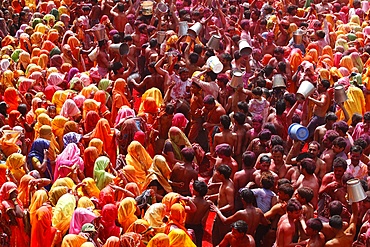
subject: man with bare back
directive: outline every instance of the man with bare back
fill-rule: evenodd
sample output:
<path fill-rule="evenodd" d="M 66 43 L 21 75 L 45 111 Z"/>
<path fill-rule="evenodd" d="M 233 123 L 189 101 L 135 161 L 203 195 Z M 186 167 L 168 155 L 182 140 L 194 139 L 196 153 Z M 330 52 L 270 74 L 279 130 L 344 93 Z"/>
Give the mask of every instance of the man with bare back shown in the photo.
<path fill-rule="evenodd" d="M 309 96 L 308 100 L 313 102 L 315 104 L 313 108 L 313 116 L 307 127 L 309 131 L 310 137 L 312 137 L 316 128 L 321 125 L 325 124 L 325 119 L 326 113 L 330 105 L 330 100 L 329 96 L 327 92 L 330 86 L 330 82 L 326 80 L 322 80 L 318 82 L 317 89 L 318 95 L 313 97 Z"/>
<path fill-rule="evenodd" d="M 208 199 L 217 199 L 217 208 L 221 211 L 223 215 L 227 217 L 232 215 L 234 211 L 234 184 L 230 178 L 231 174 L 231 168 L 226 165 L 220 165 L 215 172 L 215 176 L 221 181 L 221 185 L 218 194 L 208 196 Z M 212 233 L 212 242 L 213 246 L 217 246 L 228 232 L 230 231 L 230 225 L 224 225 L 219 217 L 216 217 L 213 224 Z"/>

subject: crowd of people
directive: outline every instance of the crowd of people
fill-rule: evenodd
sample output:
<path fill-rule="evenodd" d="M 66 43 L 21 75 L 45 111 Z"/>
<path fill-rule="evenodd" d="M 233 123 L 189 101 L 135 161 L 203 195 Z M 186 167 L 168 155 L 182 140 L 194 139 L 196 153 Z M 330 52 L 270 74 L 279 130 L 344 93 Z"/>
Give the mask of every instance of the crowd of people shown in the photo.
<path fill-rule="evenodd" d="M 20 0 L 0 0 L 0 246 L 23 247 L 90 247 L 144 247 L 246 246 L 250 247 L 327 246 L 370 246 L 370 96 L 370 17 L 368 0 L 329 0 L 267 0 L 179 0 L 151 1 L 125 0 L 56 0 L 52 1 Z M 365 195 L 355 202 L 348 192 L 347 181 L 361 183 L 356 189 Z"/>

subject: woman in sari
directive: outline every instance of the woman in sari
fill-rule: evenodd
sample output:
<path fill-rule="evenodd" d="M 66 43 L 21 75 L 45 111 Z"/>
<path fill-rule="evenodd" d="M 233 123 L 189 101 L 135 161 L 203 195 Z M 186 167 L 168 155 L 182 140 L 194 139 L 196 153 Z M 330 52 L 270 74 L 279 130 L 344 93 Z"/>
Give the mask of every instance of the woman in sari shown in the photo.
<path fill-rule="evenodd" d="M 83 104 L 83 119 L 85 119 L 88 112 L 93 111 L 97 113 L 99 113 L 100 105 L 101 104 L 97 101 L 93 99 L 86 99 Z"/>
<path fill-rule="evenodd" d="M 40 128 L 39 135 L 37 138 L 41 138 L 50 141 L 49 153 L 49 157 L 51 161 L 55 161 L 56 157 L 60 152 L 61 149 L 52 132 L 52 128 L 48 125 L 44 125 Z"/>
<path fill-rule="evenodd" d="M 49 200 L 52 206 L 56 206 L 60 198 L 64 195 L 68 193 L 69 188 L 66 186 L 55 186 L 54 188 L 53 186 L 49 192 Z"/>
<path fill-rule="evenodd" d="M 150 227 L 149 223 L 144 219 L 138 219 L 134 222 L 133 222 L 127 230 L 126 232 L 132 232 L 140 234 L 142 236 L 142 240 L 144 243 L 148 243 L 150 239 L 154 236 L 153 232 Z"/>
<path fill-rule="evenodd" d="M 22 177 L 25 175 L 28 170 L 26 166 L 26 157 L 19 153 L 13 153 L 7 158 L 6 163 L 7 168 L 17 181 L 20 182 Z"/>
<path fill-rule="evenodd" d="M 149 207 L 145 213 L 144 218 L 150 225 L 153 229 L 154 228 L 155 233 L 164 233 L 166 225 L 163 221 L 164 218 L 166 214 L 165 205 L 162 203 L 154 203 Z"/>
<path fill-rule="evenodd" d="M 75 209 L 76 205 L 76 200 L 75 198 L 72 194 L 66 193 L 59 199 L 53 211 L 52 224 L 56 229 L 60 231 L 63 236 L 66 233 L 69 228 L 73 213 Z"/>
<path fill-rule="evenodd" d="M 98 113 L 94 111 L 91 111 L 87 113 L 84 121 L 84 132 L 85 134 L 89 133 L 93 131 L 97 124 L 100 119 L 99 115 Z"/>
<path fill-rule="evenodd" d="M 166 159 L 161 155 L 156 155 L 153 160 L 153 162 L 151 166 L 148 170 L 148 174 L 143 185 L 143 190 L 148 189 L 152 189 L 155 191 L 156 195 L 157 201 L 161 201 L 163 197 L 166 193 L 172 192 L 172 188 L 168 181 L 170 177 L 171 173 L 171 171 L 168 165 L 167 164 Z"/>
<path fill-rule="evenodd" d="M 83 208 L 77 208 L 73 213 L 70 224 L 69 231 L 70 234 L 79 234 L 81 231 L 82 226 L 87 223 L 92 223 L 97 217 L 91 210 Z"/>
<path fill-rule="evenodd" d="M 187 231 L 185 227 L 185 220 L 186 216 L 185 209 L 180 203 L 176 203 L 171 206 L 170 213 L 169 221 L 165 229 L 165 233 L 167 234 L 171 232 L 172 230 L 176 229 L 180 229 L 186 232 Z"/>
<path fill-rule="evenodd" d="M 6 102 L 8 106 L 7 111 L 8 115 L 11 111 L 16 110 L 17 110 L 19 103 L 19 99 L 17 90 L 13 87 L 8 87 L 7 89 L 6 87 L 4 94 L 4 98 L 3 98 L 5 102 Z"/>
<path fill-rule="evenodd" d="M 64 126 L 68 119 L 62 116 L 58 115 L 52 120 L 51 124 L 52 130 L 55 137 L 58 143 L 59 147 L 63 147 L 63 138 Z"/>
<path fill-rule="evenodd" d="M 28 208 L 29 207 L 32 196 L 32 193 L 36 190 L 38 186 L 39 180 L 32 176 L 28 174 L 25 174 L 21 179 L 18 187 L 19 195 L 18 194 L 18 199 L 21 201 L 24 208 Z"/>
<path fill-rule="evenodd" d="M 116 164 L 117 154 L 117 150 L 115 129 L 111 129 L 109 123 L 105 118 L 99 120 L 96 127 L 92 132 L 90 136 L 90 138 L 97 138 L 103 141 L 103 149 L 109 156 L 109 158 L 114 168 Z"/>
<path fill-rule="evenodd" d="M 50 141 L 41 138 L 37 138 L 33 143 L 29 155 L 28 153 L 27 161 L 30 171 L 35 170 L 39 172 L 41 177 L 51 179 L 53 178 L 52 175 L 53 174 L 51 165 L 50 160 L 48 156 L 48 152 L 47 152 L 50 146 Z M 50 189 L 50 185 L 45 188 Z"/>
<path fill-rule="evenodd" d="M 350 56 L 345 56 L 343 57 L 342 57 L 339 64 L 340 66 L 345 68 L 348 69 L 349 72 L 351 73 L 354 66 L 352 60 Z"/>
<path fill-rule="evenodd" d="M 56 233 L 56 229 L 52 226 L 52 211 L 50 206 L 42 206 L 37 209 L 37 210 L 34 217 L 35 219 L 33 225 L 32 223 L 31 242 L 31 247 L 51 247 Z"/>
<path fill-rule="evenodd" d="M 126 119 L 122 124 L 120 131 L 119 140 L 118 138 L 120 153 L 123 154 L 127 154 L 127 149 L 130 144 L 134 139 L 135 133 L 139 131 L 138 127 L 136 123 L 135 119 Z"/>
<path fill-rule="evenodd" d="M 186 232 L 187 231 L 185 231 L 181 229 L 173 229 L 168 235 L 170 242 L 170 247 L 196 247 L 196 246 Z"/>
<path fill-rule="evenodd" d="M 64 103 L 61 109 L 60 114 L 62 116 L 71 120 L 76 120 L 80 115 L 81 117 L 81 112 L 74 101 L 71 99 L 67 99 Z"/>
<path fill-rule="evenodd" d="M 80 150 L 76 144 L 74 143 L 69 143 L 65 148 L 61 154 L 57 156 L 56 163 L 56 165 L 54 173 L 54 180 L 65 177 L 71 177 L 76 183 L 80 182 L 77 180 L 84 178 L 83 174 L 84 168 L 84 164 L 83 160 L 80 156 Z"/>
<path fill-rule="evenodd" d="M 87 177 L 80 183 L 76 189 L 78 194 L 80 197 L 85 196 L 90 198 L 95 197 L 95 198 L 99 198 L 100 192 L 99 188 L 97 187 L 96 183 L 92 177 Z"/>
<path fill-rule="evenodd" d="M 170 243 L 170 239 L 169 238 L 166 234 L 162 233 L 157 233 L 149 242 L 147 246 L 148 247 L 154 247 L 158 246 L 165 247 L 169 247 Z"/>
<path fill-rule="evenodd" d="M 0 196 L 2 200 L 2 208 L 3 210 L 2 215 L 4 218 L 5 222 L 9 222 L 8 226 L 10 229 L 11 233 L 9 241 L 10 246 L 17 246 L 24 247 L 29 246 L 29 239 L 25 232 L 23 220 L 24 215 L 23 211 L 23 207 L 21 201 L 17 197 L 18 193 L 17 189 L 17 185 L 12 182 L 7 182 L 2 185 L 0 192 Z"/>
<path fill-rule="evenodd" d="M 74 121 L 69 121 L 64 124 L 63 136 L 68 133 L 75 132 L 73 133 L 78 133 L 79 131 L 78 124 Z"/>
<path fill-rule="evenodd" d="M 97 187 L 101 190 L 102 189 L 112 181 L 115 177 L 114 175 L 106 171 L 106 170 L 108 167 L 112 169 L 110 161 L 108 157 L 103 156 L 98 158 L 97 158 L 94 165 L 94 179 L 96 182 Z"/>
<path fill-rule="evenodd" d="M 118 210 L 118 221 L 120 224 L 122 228 L 123 232 L 126 232 L 130 225 L 138 219 L 135 213 L 137 211 L 137 207 L 135 199 L 133 198 L 128 197 L 128 198 L 123 199 L 120 203 Z"/>
<path fill-rule="evenodd" d="M 40 133 L 40 128 L 44 125 L 52 126 L 51 125 L 51 118 L 45 113 L 41 113 L 37 118 L 37 122 L 34 127 L 35 133 L 35 139 L 38 138 L 39 138 Z"/>
<path fill-rule="evenodd" d="M 84 173 L 86 177 L 93 177 L 94 165 L 97 158 L 99 157 L 98 150 L 96 147 L 89 147 L 85 149 L 84 154 Z"/>
<path fill-rule="evenodd" d="M 115 82 L 113 90 L 113 100 L 111 114 L 112 115 L 111 122 L 114 123 L 117 116 L 119 110 L 122 106 L 126 105 L 130 107 L 131 106 L 129 102 L 126 97 L 125 92 L 127 89 L 127 85 L 125 80 L 123 79 L 117 79 Z"/>
<path fill-rule="evenodd" d="M 112 204 L 107 204 L 105 205 L 104 205 L 101 213 L 101 217 L 102 217 L 100 222 L 102 226 L 102 228 L 99 232 L 99 239 L 103 242 L 104 242 L 109 238 L 112 236 L 119 237 L 122 231 L 122 228 L 118 227 L 115 222 L 118 216 L 118 209 L 116 205 Z"/>
<path fill-rule="evenodd" d="M 181 154 L 181 149 L 184 147 L 191 147 L 191 145 L 185 134 L 178 128 L 176 127 L 171 127 L 168 134 L 169 139 L 166 140 L 163 151 L 165 157 L 171 169 L 175 164 L 176 162 L 180 162 L 184 159 L 183 158 Z"/>
<path fill-rule="evenodd" d="M 126 157 L 126 161 L 127 165 L 129 165 L 135 168 L 135 173 L 137 180 L 137 181 L 139 188 L 142 188 L 144 182 L 148 173 L 148 169 L 149 169 L 152 163 L 152 159 L 149 155 L 145 149 L 139 142 L 135 141 L 133 141 L 128 147 L 127 152 L 128 150 L 128 153 Z"/>
<path fill-rule="evenodd" d="M 101 116 L 109 121 L 111 126 L 113 127 L 113 125 L 111 121 L 111 114 L 107 106 L 106 105 L 106 92 L 101 90 L 100 90 L 96 92 L 94 96 L 94 100 L 95 100 L 100 103 L 100 107 L 99 111 Z"/>
<path fill-rule="evenodd" d="M 93 138 L 89 143 L 89 147 L 93 147 L 97 148 L 98 154 L 99 156 L 104 155 L 103 146 L 103 141 L 98 138 Z"/>
<path fill-rule="evenodd" d="M 124 105 L 126 106 L 122 106 L 118 112 L 118 114 L 116 118 L 115 123 L 114 123 L 116 127 L 120 125 L 125 119 L 131 117 L 135 117 L 136 115 L 135 111 L 128 106 Z"/>
<path fill-rule="evenodd" d="M 37 221 L 36 214 L 37 210 L 46 202 L 47 202 L 48 198 L 47 192 L 44 190 L 37 190 L 32 197 L 29 209 L 30 217 L 30 221 L 31 225 L 37 224 L 36 223 L 36 219 Z M 51 227 L 51 224 L 50 225 Z"/>

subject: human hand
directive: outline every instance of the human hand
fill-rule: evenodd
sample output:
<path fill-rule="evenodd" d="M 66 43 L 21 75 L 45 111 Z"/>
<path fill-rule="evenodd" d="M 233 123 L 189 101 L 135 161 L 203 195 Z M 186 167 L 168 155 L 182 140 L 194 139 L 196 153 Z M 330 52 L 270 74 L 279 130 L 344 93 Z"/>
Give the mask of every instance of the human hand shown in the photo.
<path fill-rule="evenodd" d="M 210 203 L 210 210 L 211 212 L 215 212 L 219 211 L 219 210 L 216 205 L 212 203 L 211 205 Z"/>

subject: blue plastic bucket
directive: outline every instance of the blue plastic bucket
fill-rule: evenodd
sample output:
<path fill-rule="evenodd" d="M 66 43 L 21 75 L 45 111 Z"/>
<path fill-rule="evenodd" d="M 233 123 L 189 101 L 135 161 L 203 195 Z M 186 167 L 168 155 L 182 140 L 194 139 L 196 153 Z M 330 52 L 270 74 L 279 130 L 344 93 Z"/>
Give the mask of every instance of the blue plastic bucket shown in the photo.
<path fill-rule="evenodd" d="M 309 130 L 305 127 L 302 125 L 295 123 L 294 123 L 290 125 L 288 129 L 288 133 L 291 139 L 296 140 L 305 141 L 309 136 Z"/>

